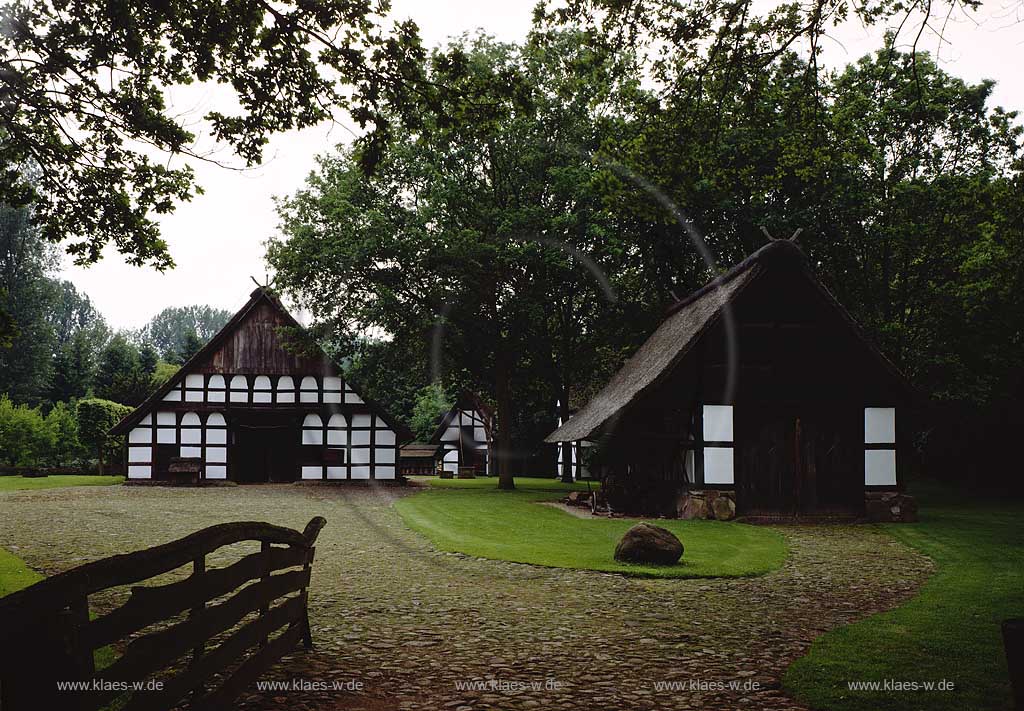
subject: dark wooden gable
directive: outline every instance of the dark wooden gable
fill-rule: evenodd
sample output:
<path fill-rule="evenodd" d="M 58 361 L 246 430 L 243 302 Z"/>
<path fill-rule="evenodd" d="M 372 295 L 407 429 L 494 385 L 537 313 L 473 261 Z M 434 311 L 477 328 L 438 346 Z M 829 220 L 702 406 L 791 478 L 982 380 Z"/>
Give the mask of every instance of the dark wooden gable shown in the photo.
<path fill-rule="evenodd" d="M 249 300 L 209 342 L 191 358 L 167 381 L 134 410 L 110 430 L 111 435 L 124 435 L 148 414 L 164 406 L 170 409 L 185 409 L 183 404 L 163 402 L 163 398 L 172 389 L 179 386 L 188 374 L 263 375 L 272 376 L 335 375 L 343 377 L 340 369 L 318 345 L 309 340 L 303 328 L 271 292 L 262 287 L 253 291 Z M 406 426 L 393 418 L 380 404 L 360 393 L 354 384 L 345 379 L 345 385 L 358 395 L 363 402 L 357 407 L 378 414 L 400 439 L 407 440 L 412 436 Z"/>
<path fill-rule="evenodd" d="M 302 336 L 296 322 L 270 297 L 258 300 L 231 329 L 227 332 L 198 360 L 189 366 L 189 372 L 258 375 L 302 375 L 335 374 L 336 368 L 318 349 L 314 349 L 314 356 L 297 354 L 288 348 L 288 341 Z"/>

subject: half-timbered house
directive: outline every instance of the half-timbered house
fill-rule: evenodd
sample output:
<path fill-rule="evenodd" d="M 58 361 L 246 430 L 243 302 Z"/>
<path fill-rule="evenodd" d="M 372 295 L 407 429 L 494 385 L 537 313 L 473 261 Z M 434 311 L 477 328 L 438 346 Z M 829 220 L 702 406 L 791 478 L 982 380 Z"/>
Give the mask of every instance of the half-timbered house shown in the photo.
<path fill-rule="evenodd" d="M 740 515 L 864 515 L 867 498 L 885 498 L 900 487 L 908 457 L 906 415 L 913 394 L 910 385 L 817 278 L 802 250 L 791 240 L 771 241 L 726 273 L 672 306 L 664 321 L 615 376 L 592 400 L 547 438 L 549 442 L 590 440 L 598 445 L 593 474 L 614 483 L 607 491 L 649 492 L 648 502 L 702 512 L 703 502 L 725 497 L 720 510 L 728 516 L 732 505 Z"/>
<path fill-rule="evenodd" d="M 395 480 L 398 448 L 406 430 L 378 405 L 364 398 L 345 378 L 338 366 L 317 346 L 304 342 L 303 329 L 268 288 L 257 288 L 242 309 L 170 379 L 110 431 L 114 435 L 127 435 L 127 474 L 130 481 L 156 481 L 168 479 L 171 459 L 189 458 L 201 460 L 203 478 L 241 483 L 306 480 Z"/>
<path fill-rule="evenodd" d="M 441 458 L 441 467 L 444 471 L 457 473 L 459 467 L 474 467 L 476 475 L 490 475 L 490 452 L 494 419 L 490 408 L 474 393 L 464 391 L 459 396 L 452 408 L 442 416 L 430 443 L 441 446 L 437 455 Z"/>

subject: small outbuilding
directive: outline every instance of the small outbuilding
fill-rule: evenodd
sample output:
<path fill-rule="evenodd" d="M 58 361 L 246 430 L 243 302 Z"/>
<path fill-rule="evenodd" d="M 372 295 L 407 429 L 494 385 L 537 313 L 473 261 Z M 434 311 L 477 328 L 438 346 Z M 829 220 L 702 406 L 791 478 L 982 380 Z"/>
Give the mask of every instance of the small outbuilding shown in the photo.
<path fill-rule="evenodd" d="M 437 473 L 437 456 L 439 449 L 439 445 L 419 442 L 412 442 L 401 447 L 399 453 L 399 475 L 404 476 L 414 476 L 433 475 Z"/>
<path fill-rule="evenodd" d="M 451 409 L 440 418 L 438 426 L 429 443 L 440 447 L 438 455 L 441 459 L 441 469 L 456 475 L 460 467 L 473 467 L 477 476 L 490 475 L 490 454 L 494 422 L 492 410 L 474 393 L 464 390 L 459 396 Z"/>
<path fill-rule="evenodd" d="M 239 483 L 306 480 L 396 480 L 399 442 L 409 438 L 406 430 L 379 405 L 361 395 L 320 347 L 308 341 L 303 329 L 268 288 L 257 288 L 239 312 L 173 376 L 111 430 L 111 435 L 127 435 L 127 472 L 129 481 L 169 481 L 183 460 L 199 464 L 198 479 L 227 480 Z"/>
<path fill-rule="evenodd" d="M 587 441 L 597 445 L 590 470 L 606 482 L 606 493 L 669 514 L 705 516 L 711 502 L 726 515 L 769 516 L 787 515 L 900 517 L 912 512 L 912 502 L 898 493 L 909 454 L 906 412 L 914 394 L 908 382 L 818 279 L 802 250 L 791 240 L 775 240 L 672 307 L 664 321 L 615 376 L 592 400 L 547 438 L 548 442 Z"/>

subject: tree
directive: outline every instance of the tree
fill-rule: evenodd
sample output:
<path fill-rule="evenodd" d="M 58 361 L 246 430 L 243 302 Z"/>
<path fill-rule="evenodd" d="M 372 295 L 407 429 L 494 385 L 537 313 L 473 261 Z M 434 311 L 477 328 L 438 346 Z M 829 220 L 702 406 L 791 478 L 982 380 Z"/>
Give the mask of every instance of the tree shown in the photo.
<path fill-rule="evenodd" d="M 228 311 L 204 305 L 193 305 L 182 307 L 168 307 L 152 318 L 148 324 L 141 329 L 135 338 L 140 342 L 152 345 L 164 360 L 181 363 L 208 341 L 227 323 L 232 314 Z"/>
<path fill-rule="evenodd" d="M 398 131 L 372 177 L 360 171 L 358 154 L 350 152 L 322 158 L 319 172 L 280 210 L 287 242 L 271 242 L 267 255 L 280 284 L 318 317 L 344 328 L 352 323 L 383 328 L 397 340 L 432 344 L 436 355 L 469 375 L 468 387 L 488 383 L 498 410 L 497 457 L 500 488 L 510 488 L 517 427 L 530 426 L 531 447 L 538 441 L 536 409 L 552 410 L 557 392 L 534 388 L 552 355 L 547 332 L 550 294 L 567 279 L 576 284 L 578 300 L 601 299 L 600 288 L 584 264 L 611 254 L 590 255 L 603 236 L 611 236 L 597 197 L 587 192 L 595 169 L 585 152 L 600 131 L 587 111 L 613 110 L 609 97 L 615 84 L 636 84 L 625 57 L 618 60 L 588 45 L 586 37 L 573 35 L 517 48 L 478 38 L 459 46 L 471 70 L 462 80 L 486 85 L 511 76 L 528 95 L 507 102 L 484 122 L 431 125 L 423 134 Z M 456 82 L 439 59 L 431 70 L 441 84 Z M 561 103 L 575 92 L 582 94 L 571 110 L 562 110 Z M 580 87 L 575 76 L 598 77 L 594 87 Z M 545 402 L 538 408 L 517 398 L 517 392 Z M 571 328 L 580 329 L 581 310 L 573 312 Z"/>
<path fill-rule="evenodd" d="M 12 323 L 13 328 L 7 329 L 10 345 L 0 349 L 0 392 L 5 392 L 16 402 L 40 403 L 44 398 L 49 377 L 50 361 L 55 345 L 54 334 L 48 319 L 52 312 L 54 289 L 48 275 L 56 267 L 56 255 L 54 249 L 41 240 L 37 231 L 31 226 L 30 210 L 10 208 L 0 203 L 0 295 L 4 300 L 0 309 Z"/>
<path fill-rule="evenodd" d="M 78 435 L 78 425 L 76 409 L 63 402 L 58 402 L 50 409 L 45 418 L 45 427 L 48 433 L 49 446 L 44 454 L 45 458 L 51 466 L 69 466 L 83 455 L 83 450 Z"/>
<path fill-rule="evenodd" d="M 98 358 L 110 335 L 110 330 L 87 296 L 80 294 L 69 281 L 54 282 L 54 302 L 48 315 L 56 346 L 53 356 L 48 397 L 51 402 L 57 402 L 76 399 L 84 396 L 92 385 Z"/>
<path fill-rule="evenodd" d="M 450 410 L 454 403 L 454 399 L 439 384 L 432 384 L 422 387 L 418 393 L 411 419 L 411 427 L 417 440 L 425 441 L 429 439 L 437 428 L 439 419 Z"/>
<path fill-rule="evenodd" d="M 159 361 L 159 356 L 155 349 L 150 344 L 144 344 L 139 350 L 139 361 L 140 373 L 146 378 L 150 380 L 154 374 Z"/>
<path fill-rule="evenodd" d="M 40 410 L 23 404 L 17 405 L 4 393 L 0 398 L 0 455 L 7 464 L 13 466 L 29 466 L 38 465 L 44 454 L 52 448 L 51 432 L 47 428 Z"/>
<path fill-rule="evenodd" d="M 111 339 L 101 354 L 94 381 L 94 391 L 98 398 L 126 404 L 136 405 L 142 402 L 148 392 L 150 374 L 143 371 L 140 362 L 138 350 L 121 333 Z"/>
<path fill-rule="evenodd" d="M 158 362 L 150 379 L 150 389 L 155 390 L 165 383 L 180 369 L 179 365 L 161 361 Z"/>
<path fill-rule="evenodd" d="M 123 445 L 123 438 L 109 436 L 109 431 L 113 426 L 131 412 L 133 408 L 111 401 L 93 398 L 80 400 L 77 405 L 77 414 L 79 438 L 82 444 L 97 454 L 98 474 L 103 475 L 105 470 L 105 462 L 109 461 Z"/>
<path fill-rule="evenodd" d="M 189 332 L 186 336 L 185 341 L 178 353 L 176 360 L 183 364 L 195 355 L 203 347 L 203 341 L 193 332 Z"/>
<path fill-rule="evenodd" d="M 408 21 L 383 30 L 378 18 L 387 15 L 387 4 L 361 0 L 300 3 L 245 0 L 227 5 L 209 0 L 183 4 L 83 1 L 71 11 L 45 0 L 22 0 L 4 5 L 0 14 L 0 93 L 5 105 L 0 147 L 0 201 L 19 206 L 34 204 L 34 219 L 47 242 L 63 242 L 80 263 L 96 262 L 104 245 L 111 241 L 129 262 L 165 268 L 173 264 L 153 216 L 167 213 L 198 190 L 190 167 L 167 158 L 214 160 L 196 149 L 189 119 L 174 113 L 164 100 L 166 88 L 207 81 L 224 88 L 237 113 L 212 111 L 205 115 L 204 132 L 232 148 L 247 166 L 258 163 L 270 133 L 313 125 L 330 118 L 335 109 L 347 110 L 359 125 L 367 128 L 367 156 L 387 137 L 381 111 L 391 105 L 416 118 L 412 104 L 438 101 L 436 88 L 419 79 L 424 54 L 414 24 Z M 17 170 L 29 162 L 39 168 L 38 181 L 27 182 Z"/>

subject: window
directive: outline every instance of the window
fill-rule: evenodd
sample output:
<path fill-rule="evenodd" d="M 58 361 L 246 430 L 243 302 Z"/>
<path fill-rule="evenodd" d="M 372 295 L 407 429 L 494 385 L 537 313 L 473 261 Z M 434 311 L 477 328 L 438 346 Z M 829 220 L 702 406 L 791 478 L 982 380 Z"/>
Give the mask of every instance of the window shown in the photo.
<path fill-rule="evenodd" d="M 318 384 L 316 378 L 309 376 L 302 377 L 300 388 L 300 402 L 305 403 L 318 403 L 319 399 Z"/>
<path fill-rule="evenodd" d="M 207 418 L 205 426 L 205 464 L 204 471 L 206 479 L 227 479 L 227 428 L 224 416 L 219 413 L 211 413 Z"/>
<path fill-rule="evenodd" d="M 186 375 L 184 384 L 185 388 L 185 402 L 204 402 L 204 376 L 201 374 L 190 374 Z"/>
<path fill-rule="evenodd" d="M 328 376 L 323 378 L 323 401 L 326 403 L 342 403 L 342 382 L 340 377 Z"/>
<path fill-rule="evenodd" d="M 283 376 L 278 379 L 277 386 L 277 397 L 276 402 L 280 404 L 290 404 L 295 403 L 295 385 L 293 379 L 289 376 Z"/>
<path fill-rule="evenodd" d="M 176 416 L 174 412 L 158 412 L 156 417 L 157 431 L 157 444 L 177 444 Z"/>
<path fill-rule="evenodd" d="M 179 457 L 202 457 L 202 423 L 197 413 L 189 412 L 183 415 L 181 420 L 180 451 Z"/>
<path fill-rule="evenodd" d="M 734 484 L 734 458 L 733 405 L 704 405 L 702 431 L 704 445 L 703 456 L 704 484 Z"/>
<path fill-rule="evenodd" d="M 302 424 L 301 442 L 303 446 L 301 473 L 302 479 L 322 479 L 324 475 L 323 457 L 324 433 L 324 426 L 322 418 L 317 414 L 306 414 Z"/>
<path fill-rule="evenodd" d="M 231 378 L 230 385 L 230 402 L 249 403 L 248 383 L 246 376 L 242 375 L 236 375 Z"/>
<path fill-rule="evenodd" d="M 382 418 L 375 416 L 374 423 L 374 478 L 381 479 L 393 479 L 395 475 L 396 454 L 395 437 L 394 433 Z"/>
<path fill-rule="evenodd" d="M 272 401 L 272 385 L 269 377 L 263 375 L 255 377 L 253 388 L 253 404 L 270 404 Z"/>
<path fill-rule="evenodd" d="M 895 486 L 897 482 L 896 475 L 896 439 L 895 408 L 865 407 L 864 412 L 864 437 L 865 451 L 864 482 L 866 486 Z"/>
<path fill-rule="evenodd" d="M 302 445 L 323 446 L 324 442 L 323 420 L 316 414 L 309 414 L 305 416 L 302 427 Z"/>
<path fill-rule="evenodd" d="M 207 387 L 207 398 L 209 402 L 215 402 L 220 403 L 225 402 L 225 395 L 226 385 L 224 377 L 218 374 L 210 375 Z"/>

